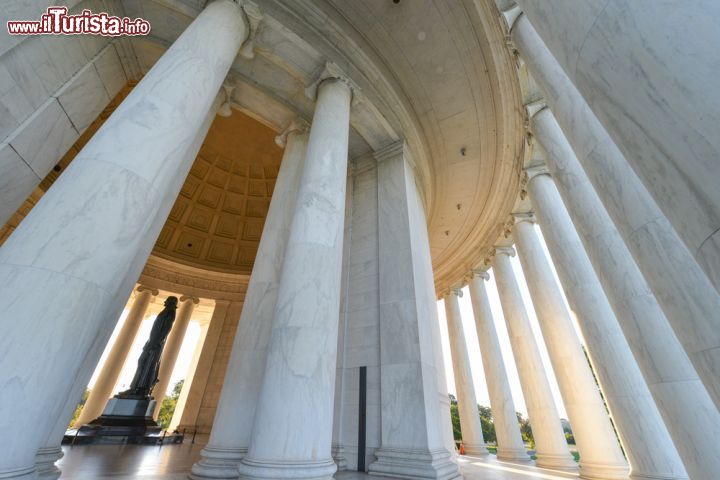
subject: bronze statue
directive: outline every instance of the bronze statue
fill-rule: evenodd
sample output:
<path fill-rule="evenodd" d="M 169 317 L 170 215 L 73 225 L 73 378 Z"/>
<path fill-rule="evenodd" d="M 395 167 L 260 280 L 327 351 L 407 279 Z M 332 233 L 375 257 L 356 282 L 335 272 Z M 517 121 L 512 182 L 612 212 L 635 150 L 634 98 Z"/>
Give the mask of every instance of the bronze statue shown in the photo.
<path fill-rule="evenodd" d="M 117 395 L 120 398 L 144 398 L 149 396 L 153 388 L 158 381 L 158 375 L 161 357 L 165 342 L 167 337 L 170 332 L 175 319 L 178 300 L 175 296 L 169 296 L 164 303 L 165 307 L 155 319 L 149 338 L 143 348 L 142 354 L 139 358 L 136 372 L 129 389 Z"/>

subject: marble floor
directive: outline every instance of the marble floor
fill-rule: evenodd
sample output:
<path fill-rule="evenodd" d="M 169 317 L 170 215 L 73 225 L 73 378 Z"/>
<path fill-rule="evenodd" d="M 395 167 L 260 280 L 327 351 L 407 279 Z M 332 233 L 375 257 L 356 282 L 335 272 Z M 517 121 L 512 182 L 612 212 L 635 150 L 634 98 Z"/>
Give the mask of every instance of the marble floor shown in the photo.
<path fill-rule="evenodd" d="M 66 456 L 57 463 L 63 473 L 60 480 L 128 480 L 132 479 L 153 480 L 186 480 L 191 466 L 198 457 L 202 446 L 188 443 L 181 445 L 167 445 L 162 447 L 125 445 L 121 446 L 106 445 L 63 447 Z M 469 480 L 560 480 L 577 478 L 577 475 L 498 461 L 492 455 L 487 459 L 483 459 L 463 456 L 459 460 L 464 477 Z M 335 476 L 339 480 L 366 480 L 371 476 L 354 472 L 341 472 Z"/>

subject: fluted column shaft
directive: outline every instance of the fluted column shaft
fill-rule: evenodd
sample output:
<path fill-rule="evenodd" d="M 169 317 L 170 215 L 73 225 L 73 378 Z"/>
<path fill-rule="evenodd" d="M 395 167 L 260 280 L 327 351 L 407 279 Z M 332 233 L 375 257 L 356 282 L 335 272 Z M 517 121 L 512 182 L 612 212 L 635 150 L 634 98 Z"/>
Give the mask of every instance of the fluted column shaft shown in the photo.
<path fill-rule="evenodd" d="M 714 400 L 716 407 L 720 407 L 720 333 L 716 320 L 720 311 L 720 295 L 686 247 L 606 131 L 525 16 L 521 15 L 515 20 L 512 30 L 512 37 L 534 79 L 538 84 L 575 153 L 656 297 L 673 329 Z"/>
<path fill-rule="evenodd" d="M 712 440 L 720 435 L 720 415 L 637 266 L 560 128 L 549 109 L 543 109 L 531 118 L 533 133 L 538 142 L 547 151 L 546 162 L 593 265 L 646 382 L 668 429 L 684 465 L 692 477 L 704 478 L 712 476 L 711 472 L 720 471 L 720 458 Z M 631 464 L 632 468 L 646 464 L 639 461 Z M 672 472 L 671 463 L 665 466 Z M 671 456 L 664 461 L 671 462 Z M 652 438 L 662 438 L 659 434 Z M 644 430 L 650 427 L 640 426 Z"/>
<path fill-rule="evenodd" d="M 298 124 L 292 124 L 278 140 L 286 146 L 258 249 L 229 361 L 208 444 L 201 452 L 201 459 L 192 468 L 193 478 L 238 478 L 237 466 L 248 449 L 264 371 L 284 257 L 306 153 L 308 136 L 304 128 Z"/>
<path fill-rule="evenodd" d="M 720 60 L 720 32 L 716 21 L 720 16 L 720 3 L 714 0 L 697 0 L 688 2 L 616 0 L 597 2 L 593 0 L 562 0 L 550 2 L 518 0 L 540 35 L 647 188 L 693 256 L 720 290 L 720 142 L 716 127 L 720 121 L 720 94 L 713 84 Z"/>
<path fill-rule="evenodd" d="M 512 267 L 509 256 L 514 256 L 515 252 L 512 248 L 497 247 L 492 264 L 502 307 L 525 401 L 536 447 L 537 466 L 555 469 L 576 469 L 577 465 L 570 453 L 561 425 L 557 408 L 554 402 L 549 382 L 543 367 L 542 360 Z"/>
<path fill-rule="evenodd" d="M 101 415 L 108 400 L 112 394 L 135 338 L 145 316 L 152 297 L 157 295 L 159 291 L 140 287 L 137 292 L 133 303 L 121 329 L 106 359 L 100 374 L 74 426 L 77 428 L 88 423 Z"/>
<path fill-rule="evenodd" d="M 49 437 L 74 386 L 66 379 L 84 375 L 83 366 L 98 360 L 88 357 L 96 342 L 106 343 L 199 149 L 198 136 L 204 137 L 210 124 L 206 121 L 218 91 L 248 31 L 241 9 L 230 0 L 219 0 L 209 4 L 170 47 L 98 131 L 0 249 L 0 330 L 0 350 L 11 367 L 0 370 L 0 429 L 14 432 L 14 440 L 0 452 L 0 476 L 7 478 L 33 478 L 36 452 Z M 72 338 L 72 348 L 68 348 L 66 338 Z"/>
<path fill-rule="evenodd" d="M 333 404 L 340 297 L 340 286 L 347 175 L 350 106 L 352 94 L 350 86 L 342 79 L 328 78 L 320 83 L 304 166 L 285 253 L 264 373 L 249 448 L 239 467 L 241 478 L 295 478 L 299 476 L 330 478 L 337 469 L 331 454 Z M 302 399 L 296 402 L 287 402 L 292 398 Z"/>
<path fill-rule="evenodd" d="M 461 291 L 456 290 L 451 292 L 444 297 L 454 375 L 461 428 L 464 448 L 467 455 L 487 455 L 487 450 L 484 441 L 470 365 L 466 342 L 458 300 Z"/>
<path fill-rule="evenodd" d="M 489 277 L 486 272 L 474 272 L 469 285 L 469 289 L 487 386 L 489 394 L 497 442 L 497 456 L 498 460 L 515 461 L 529 461 L 520 430 L 506 369 L 485 286 L 485 282 Z"/>
<path fill-rule="evenodd" d="M 595 478 L 605 480 L 614 478 L 621 479 L 627 477 L 628 468 L 599 391 L 562 297 L 531 221 L 525 217 L 516 217 L 513 235 L 518 248 L 518 252 L 533 303 L 573 431 L 581 457 L 580 474 L 582 478 Z"/>
<path fill-rule="evenodd" d="M 529 169 L 528 191 L 557 271 L 586 342 L 589 355 L 624 447 L 625 452 L 632 469 L 632 477 L 652 479 L 687 478 L 684 468 L 630 349 L 606 296 L 592 267 L 551 177 L 543 169 Z"/>
<path fill-rule="evenodd" d="M 153 388 L 152 395 L 156 402 L 153 418 L 157 419 L 173 373 L 174 368 L 195 307 L 199 302 L 198 298 L 184 296 L 180 298 L 180 304 L 177 310 L 176 317 L 169 335 L 164 346 L 159 368 L 157 384 Z"/>

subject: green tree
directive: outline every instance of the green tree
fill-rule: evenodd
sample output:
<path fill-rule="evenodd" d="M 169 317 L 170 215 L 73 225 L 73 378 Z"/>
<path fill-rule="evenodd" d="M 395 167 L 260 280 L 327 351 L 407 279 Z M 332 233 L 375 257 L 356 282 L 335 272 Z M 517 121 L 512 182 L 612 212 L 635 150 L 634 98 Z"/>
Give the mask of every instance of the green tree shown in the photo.
<path fill-rule="evenodd" d="M 455 441 L 460 441 L 462 438 L 460 423 L 458 407 L 457 400 L 452 394 L 449 394 L 450 404 L 451 419 L 453 431 L 453 434 Z"/>
<path fill-rule="evenodd" d="M 520 425 L 520 429 L 523 441 L 529 443 L 531 449 L 535 447 L 534 439 L 531 426 L 530 425 L 529 419 L 524 418 L 520 412 L 516 412 L 517 418 Z"/>
<path fill-rule="evenodd" d="M 157 422 L 163 429 L 167 429 L 169 426 L 173 416 L 184 382 L 184 380 L 181 380 L 176 383 L 170 395 L 166 395 L 162 403 Z"/>
<path fill-rule="evenodd" d="M 495 429 L 493 421 L 492 412 L 490 407 L 487 407 L 478 405 L 478 409 L 481 422 L 483 437 L 485 442 L 495 443 L 497 442 Z"/>
<path fill-rule="evenodd" d="M 69 425 L 69 428 L 71 428 L 78 418 L 82 409 L 84 406 L 90 394 L 91 390 L 86 388 L 82 396 L 80 401 L 75 410 Z"/>
<path fill-rule="evenodd" d="M 478 405 L 478 413 L 480 418 L 483 435 L 485 442 L 496 442 L 496 437 L 491 408 Z M 462 435 L 457 400 L 455 396 L 449 393 L 451 418 L 453 430 L 453 434 L 455 441 L 461 441 Z"/>

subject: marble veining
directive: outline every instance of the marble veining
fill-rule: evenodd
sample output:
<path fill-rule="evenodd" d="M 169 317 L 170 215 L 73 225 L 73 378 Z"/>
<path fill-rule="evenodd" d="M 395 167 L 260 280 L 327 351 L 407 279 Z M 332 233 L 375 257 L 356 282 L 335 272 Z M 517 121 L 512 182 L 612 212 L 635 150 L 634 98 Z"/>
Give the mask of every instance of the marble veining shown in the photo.
<path fill-rule="evenodd" d="M 712 396 L 716 405 L 720 404 L 720 380 L 711 368 L 718 360 L 709 360 L 720 353 L 716 348 L 720 343 L 720 332 L 715 325 L 716 312 L 720 311 L 720 295 L 697 263 L 665 216 L 576 88 L 547 48 L 526 17 L 522 15 L 517 20 L 512 31 L 513 38 L 536 81 L 546 95 L 546 99 L 591 182 L 642 272 L 672 327 Z M 557 103 L 557 95 L 565 99 Z"/>

